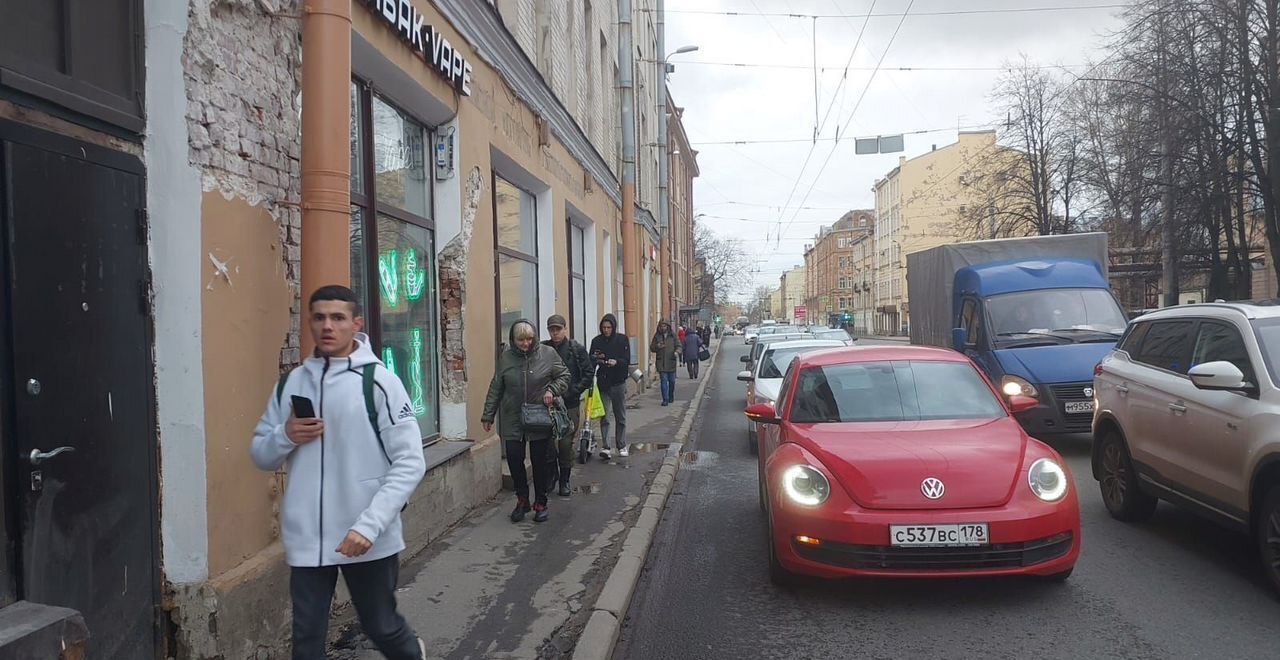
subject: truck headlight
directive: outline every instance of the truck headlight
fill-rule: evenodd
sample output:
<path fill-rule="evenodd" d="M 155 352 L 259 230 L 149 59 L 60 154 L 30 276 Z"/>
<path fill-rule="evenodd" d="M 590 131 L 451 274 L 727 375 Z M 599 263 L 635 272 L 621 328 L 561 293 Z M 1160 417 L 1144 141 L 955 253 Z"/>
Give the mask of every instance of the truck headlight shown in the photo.
<path fill-rule="evenodd" d="M 784 491 L 794 502 L 806 506 L 816 506 L 825 502 L 830 493 L 830 485 L 825 476 L 819 471 L 807 465 L 794 465 L 785 470 L 782 477 Z"/>
<path fill-rule="evenodd" d="M 1055 461 L 1048 458 L 1041 458 L 1033 463 L 1028 474 L 1029 485 L 1034 494 L 1040 499 L 1047 502 L 1055 502 L 1063 498 L 1068 488 L 1068 482 L 1064 469 Z"/>
<path fill-rule="evenodd" d="M 1007 396 L 1013 396 L 1020 395 L 1034 398 L 1038 398 L 1038 392 L 1034 386 L 1027 380 L 1018 376 L 1010 375 L 1005 375 L 1001 381 L 1001 392 Z"/>

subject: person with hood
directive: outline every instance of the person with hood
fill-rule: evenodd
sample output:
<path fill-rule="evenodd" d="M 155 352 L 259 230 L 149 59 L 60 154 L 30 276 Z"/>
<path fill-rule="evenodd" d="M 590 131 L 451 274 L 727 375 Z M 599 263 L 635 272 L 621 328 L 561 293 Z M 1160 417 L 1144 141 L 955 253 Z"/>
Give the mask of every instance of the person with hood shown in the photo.
<path fill-rule="evenodd" d="M 576 434 L 579 417 L 581 395 L 591 388 L 594 366 L 584 346 L 568 336 L 566 318 L 556 313 L 547 319 L 547 329 L 551 338 L 542 343 L 556 351 L 569 372 L 569 385 L 562 397 L 572 426 L 569 432 L 560 436 L 553 451 L 549 452 L 550 490 L 558 483 L 558 494 L 563 497 L 571 496 L 570 477 L 575 455 L 574 439 Z"/>
<path fill-rule="evenodd" d="M 672 333 L 670 323 L 663 319 L 658 325 L 657 330 L 651 342 L 650 349 L 655 355 L 655 367 L 659 374 L 662 399 L 662 406 L 669 406 L 674 399 L 676 369 L 681 348 L 676 335 Z"/>
<path fill-rule="evenodd" d="M 685 339 L 682 343 L 682 354 L 690 378 L 695 380 L 698 376 L 700 363 L 699 360 L 699 354 L 700 350 L 703 345 L 700 332 L 692 331 L 687 333 Z"/>
<path fill-rule="evenodd" d="M 700 323 L 699 332 L 701 339 L 702 345 L 709 347 L 711 342 L 711 329 L 709 325 Z"/>
<path fill-rule="evenodd" d="M 485 432 L 489 433 L 497 419 L 518 502 L 510 515 L 511 522 L 520 522 L 531 509 L 536 523 L 548 520 L 547 491 L 550 484 L 548 453 L 552 430 L 525 429 L 522 425 L 521 406 L 526 403 L 552 406 L 555 397 L 564 395 L 570 386 L 569 371 L 553 347 L 537 343 L 537 329 L 528 319 L 519 319 L 510 327 L 508 348 L 499 356 L 486 398 L 481 420 Z M 528 476 L 525 466 L 526 452 L 533 469 L 534 504 L 530 505 Z"/>
<path fill-rule="evenodd" d="M 612 456 L 608 441 L 610 419 L 616 425 L 615 443 L 621 457 L 627 457 L 630 453 L 625 439 L 626 419 L 625 399 L 629 365 L 631 359 L 629 341 L 626 335 L 617 331 L 617 320 L 613 314 L 605 314 L 599 324 L 600 332 L 591 342 L 590 353 L 598 365 L 597 380 L 606 414 L 600 421 L 602 446 L 601 457 L 607 459 Z"/>
<path fill-rule="evenodd" d="M 315 354 L 280 379 L 255 430 L 249 453 L 258 469 L 273 471 L 285 467 L 288 476 L 280 509 L 280 529 L 290 571 L 292 610 L 292 657 L 296 660 L 324 658 L 330 609 L 339 571 L 343 574 L 362 627 L 384 656 L 395 660 L 420 660 L 426 656 L 425 646 L 397 610 L 395 594 L 399 570 L 398 553 L 405 548 L 400 512 L 426 472 L 422 438 L 412 404 L 400 379 L 379 361 L 362 331 L 363 322 L 357 297 L 348 287 L 332 285 L 319 288 L 310 296 L 308 324 L 316 345 Z"/>

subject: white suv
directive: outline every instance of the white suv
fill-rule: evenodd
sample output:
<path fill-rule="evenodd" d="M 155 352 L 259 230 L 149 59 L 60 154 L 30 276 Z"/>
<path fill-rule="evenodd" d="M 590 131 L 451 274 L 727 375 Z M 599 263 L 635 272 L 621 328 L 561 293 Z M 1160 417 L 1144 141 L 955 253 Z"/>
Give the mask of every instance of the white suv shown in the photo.
<path fill-rule="evenodd" d="M 1130 522 L 1152 516 L 1159 498 L 1174 502 L 1255 537 L 1268 578 L 1280 590 L 1280 422 L 1280 302 L 1200 304 L 1170 308 L 1146 314 L 1132 322 L 1114 350 L 1095 368 L 1092 472 L 1100 484 L 1103 501 L 1113 517 Z"/>

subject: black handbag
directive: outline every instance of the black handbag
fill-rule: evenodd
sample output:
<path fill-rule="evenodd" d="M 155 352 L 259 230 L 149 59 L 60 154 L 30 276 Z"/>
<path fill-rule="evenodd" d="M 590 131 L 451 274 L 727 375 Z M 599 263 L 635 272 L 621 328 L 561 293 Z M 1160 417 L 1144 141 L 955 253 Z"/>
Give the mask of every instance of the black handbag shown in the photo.
<path fill-rule="evenodd" d="M 708 348 L 706 346 L 702 346 L 699 350 L 698 357 L 700 361 L 706 361 L 710 360 L 711 355 Z"/>
<path fill-rule="evenodd" d="M 522 429 L 525 433 L 532 432 L 548 432 L 553 430 L 554 423 L 548 406 L 538 403 L 522 403 L 520 415 Z"/>

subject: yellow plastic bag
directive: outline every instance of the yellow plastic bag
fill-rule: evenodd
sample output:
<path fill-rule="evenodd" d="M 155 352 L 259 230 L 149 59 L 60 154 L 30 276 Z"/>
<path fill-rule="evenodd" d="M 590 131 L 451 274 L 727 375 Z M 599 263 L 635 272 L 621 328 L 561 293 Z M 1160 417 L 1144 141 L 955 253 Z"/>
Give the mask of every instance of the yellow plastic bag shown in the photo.
<path fill-rule="evenodd" d="M 597 384 L 593 384 L 592 389 L 589 395 L 588 400 L 587 411 L 589 419 L 597 419 L 605 417 L 605 411 L 600 391 Z"/>

